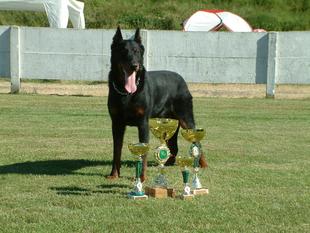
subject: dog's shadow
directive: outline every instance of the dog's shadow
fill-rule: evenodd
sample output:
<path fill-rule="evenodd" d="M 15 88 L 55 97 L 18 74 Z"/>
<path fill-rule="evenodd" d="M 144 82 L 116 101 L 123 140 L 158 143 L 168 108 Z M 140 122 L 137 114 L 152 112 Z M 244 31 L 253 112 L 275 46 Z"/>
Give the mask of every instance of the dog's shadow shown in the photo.
<path fill-rule="evenodd" d="M 79 159 L 69 160 L 51 160 L 31 161 L 23 162 L 0 166 L 0 175 L 12 174 L 29 175 L 45 175 L 60 176 L 64 175 L 93 176 L 99 176 L 103 177 L 108 175 L 103 173 L 97 172 L 98 173 L 90 172 L 80 171 L 81 169 L 89 167 L 106 166 L 112 166 L 112 161 L 100 160 L 91 160 Z M 50 187 L 50 191 L 51 190 L 55 191 L 57 195 L 74 195 L 87 196 L 95 194 L 104 194 L 125 195 L 128 190 L 131 186 L 126 184 L 121 184 L 114 182 L 111 184 L 104 184 L 97 186 L 94 188 L 84 188 L 76 186 Z M 128 160 L 124 160 L 122 163 L 122 167 L 135 167 L 135 161 Z M 148 162 L 148 166 L 154 166 L 154 161 Z"/>
<path fill-rule="evenodd" d="M 122 195 L 126 195 L 126 194 L 131 187 L 130 185 L 120 184 L 115 183 L 113 184 L 106 184 L 97 186 L 94 188 L 83 188 L 76 186 L 69 186 L 55 187 L 51 187 L 50 190 L 54 191 L 59 195 L 66 195 L 85 196 L 89 196 L 95 194 L 105 194 Z"/>
<path fill-rule="evenodd" d="M 102 166 L 111 165 L 111 162 L 109 161 L 89 160 L 80 159 L 76 160 L 51 160 L 33 161 L 29 161 L 0 166 L 0 174 L 22 174 L 45 175 L 70 175 L 76 174 L 83 175 L 77 170 L 87 167 Z M 86 172 L 82 174 L 87 175 Z M 87 174 L 90 175 L 95 175 L 93 174 Z"/>
<path fill-rule="evenodd" d="M 100 160 L 94 160 L 76 159 L 74 160 L 50 160 L 34 161 L 30 161 L 5 165 L 0 166 L 0 174 L 22 174 L 45 175 L 88 175 L 92 176 L 96 175 L 100 176 L 104 176 L 104 174 L 98 173 L 89 173 L 79 172 L 80 169 L 88 167 L 105 166 L 112 166 L 112 161 Z M 135 161 L 129 160 L 123 160 L 122 163 L 122 167 L 135 167 Z M 152 161 L 148 161 L 148 166 L 153 166 L 156 164 Z"/>
<path fill-rule="evenodd" d="M 96 175 L 100 176 L 104 176 L 106 174 L 96 173 L 91 173 L 79 172 L 79 170 L 87 167 L 106 166 L 112 166 L 112 161 L 100 160 L 94 160 L 76 159 L 74 160 L 50 160 L 34 161 L 30 161 L 5 165 L 0 166 L 0 174 L 18 174 L 49 175 L 87 175 L 92 176 Z M 135 161 L 128 160 L 124 160 L 122 163 L 122 167 L 135 167 Z M 152 161 L 147 164 L 151 167 L 154 163 Z"/>

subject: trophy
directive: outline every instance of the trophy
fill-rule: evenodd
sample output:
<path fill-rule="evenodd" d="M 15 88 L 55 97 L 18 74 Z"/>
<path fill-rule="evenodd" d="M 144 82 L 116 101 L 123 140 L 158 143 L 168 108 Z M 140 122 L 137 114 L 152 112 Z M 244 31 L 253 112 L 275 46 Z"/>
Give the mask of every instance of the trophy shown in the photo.
<path fill-rule="evenodd" d="M 194 160 L 193 164 L 194 170 L 194 175 L 193 182 L 192 184 L 194 189 L 193 192 L 194 195 L 199 195 L 208 194 L 208 189 L 206 188 L 202 188 L 201 182 L 200 181 L 198 177 L 199 167 L 199 161 L 202 154 L 202 150 L 200 142 L 203 138 L 205 135 L 205 130 L 201 128 L 196 128 L 198 129 L 182 129 L 181 132 L 182 136 L 188 141 L 192 143 L 190 147 L 189 154 Z"/>
<path fill-rule="evenodd" d="M 150 129 L 154 136 L 160 139 L 161 145 L 155 149 L 155 158 L 159 165 L 159 173 L 155 179 L 154 183 L 155 183 L 154 188 L 148 188 L 149 195 L 159 198 L 162 197 L 171 196 L 175 195 L 173 189 L 167 189 L 168 183 L 165 174 L 164 166 L 165 162 L 169 159 L 170 155 L 170 151 L 165 142 L 170 139 L 176 131 L 178 126 L 178 120 L 166 118 L 152 118 L 148 120 Z"/>
<path fill-rule="evenodd" d="M 184 187 L 183 192 L 181 196 L 182 199 L 190 199 L 194 197 L 194 196 L 191 192 L 191 190 L 189 184 L 189 176 L 190 174 L 189 167 L 192 167 L 194 162 L 194 158 L 191 156 L 177 156 L 176 162 L 178 163 L 176 164 L 182 168 L 182 174 Z"/>
<path fill-rule="evenodd" d="M 137 143 L 133 144 L 129 144 L 128 147 L 130 151 L 133 155 L 137 157 L 135 173 L 135 182 L 133 190 L 128 194 L 128 197 L 134 199 L 147 199 L 148 197 L 142 190 L 142 183 L 140 178 L 142 170 L 142 155 L 146 154 L 147 153 L 149 149 L 149 145 L 146 143 Z"/>

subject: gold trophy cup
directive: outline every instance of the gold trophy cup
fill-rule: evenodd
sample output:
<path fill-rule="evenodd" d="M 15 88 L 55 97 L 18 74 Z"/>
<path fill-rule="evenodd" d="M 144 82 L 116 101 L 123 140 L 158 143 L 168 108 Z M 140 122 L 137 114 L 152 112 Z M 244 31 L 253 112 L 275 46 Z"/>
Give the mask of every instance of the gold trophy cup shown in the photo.
<path fill-rule="evenodd" d="M 193 194 L 195 195 L 199 195 L 208 194 L 208 189 L 206 188 L 202 188 L 201 182 L 200 181 L 198 177 L 199 167 L 199 161 L 202 154 L 202 150 L 200 142 L 204 137 L 206 133 L 204 129 L 200 128 L 195 128 L 197 129 L 182 129 L 181 132 L 182 136 L 188 141 L 192 143 L 190 147 L 189 154 L 194 160 L 193 164 L 194 170 L 194 178 L 192 183 L 193 187 Z"/>
<path fill-rule="evenodd" d="M 155 149 L 155 158 L 159 165 L 159 173 L 155 179 L 154 184 L 155 188 L 148 188 L 149 195 L 160 198 L 161 197 L 171 196 L 175 194 L 173 194 L 173 189 L 167 189 L 168 184 L 167 179 L 165 175 L 164 166 L 165 162 L 169 159 L 170 155 L 170 151 L 166 144 L 167 140 L 168 140 L 173 136 L 177 129 L 178 125 L 178 120 L 167 118 L 152 118 L 148 120 L 150 129 L 154 136 L 160 139 L 161 145 Z"/>
<path fill-rule="evenodd" d="M 128 197 L 132 199 L 147 199 L 148 197 L 143 191 L 142 187 L 142 183 L 140 178 L 142 170 L 142 155 L 146 154 L 147 153 L 149 149 L 149 145 L 146 143 L 136 143 L 134 144 L 129 144 L 128 147 L 130 151 L 137 159 L 136 163 L 136 167 L 135 182 L 133 190 L 128 194 Z"/>

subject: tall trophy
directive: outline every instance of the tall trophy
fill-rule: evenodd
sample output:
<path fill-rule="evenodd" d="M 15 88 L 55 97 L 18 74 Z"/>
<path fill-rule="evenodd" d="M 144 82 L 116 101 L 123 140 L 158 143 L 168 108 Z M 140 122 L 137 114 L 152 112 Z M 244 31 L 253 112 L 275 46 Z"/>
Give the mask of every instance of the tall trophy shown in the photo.
<path fill-rule="evenodd" d="M 196 195 L 201 195 L 208 194 L 208 190 L 207 188 L 203 188 L 200 181 L 198 177 L 199 167 L 199 161 L 202 155 L 202 150 L 200 142 L 204 137 L 205 135 L 205 130 L 201 128 L 196 128 L 198 129 L 182 129 L 181 132 L 182 136 L 188 141 L 192 143 L 189 150 L 189 155 L 193 158 L 194 158 L 193 166 L 194 170 L 194 176 L 192 186 L 193 184 L 193 194 Z"/>
<path fill-rule="evenodd" d="M 155 179 L 153 188 L 148 188 L 148 194 L 157 198 L 161 198 L 174 195 L 173 189 L 168 189 L 168 183 L 165 174 L 164 163 L 169 159 L 170 155 L 170 151 L 166 144 L 167 140 L 168 140 L 173 136 L 177 129 L 178 125 L 178 120 L 167 118 L 152 118 L 148 120 L 150 129 L 154 136 L 160 140 L 161 143 L 162 144 L 155 149 L 155 158 L 159 165 L 159 173 Z"/>
<path fill-rule="evenodd" d="M 128 194 L 128 197 L 134 199 L 147 199 L 148 197 L 143 191 L 142 187 L 142 183 L 140 177 L 141 176 L 143 163 L 142 162 L 142 155 L 146 154 L 147 153 L 149 149 L 149 145 L 146 143 L 137 143 L 133 144 L 129 144 L 128 147 L 131 153 L 137 158 L 135 170 L 135 182 L 133 190 Z"/>

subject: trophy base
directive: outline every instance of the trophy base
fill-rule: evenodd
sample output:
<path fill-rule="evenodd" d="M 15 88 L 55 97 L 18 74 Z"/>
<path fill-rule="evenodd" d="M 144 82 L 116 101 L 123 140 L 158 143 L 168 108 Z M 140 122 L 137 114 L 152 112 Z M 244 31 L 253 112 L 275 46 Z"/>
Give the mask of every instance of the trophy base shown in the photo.
<path fill-rule="evenodd" d="M 148 196 L 146 195 L 136 195 L 128 194 L 128 198 L 130 199 L 137 200 L 141 200 L 148 199 Z"/>
<path fill-rule="evenodd" d="M 202 189 L 197 189 L 193 190 L 193 194 L 196 195 L 205 195 L 209 193 L 209 190 L 206 188 L 200 188 Z"/>
<path fill-rule="evenodd" d="M 194 198 L 194 195 L 192 194 L 184 195 L 184 194 L 179 197 L 183 200 L 190 200 Z"/>
<path fill-rule="evenodd" d="M 145 187 L 145 193 L 150 196 L 156 198 L 165 198 L 170 197 L 174 198 L 175 196 L 175 190 L 172 188 L 155 187 Z"/>

